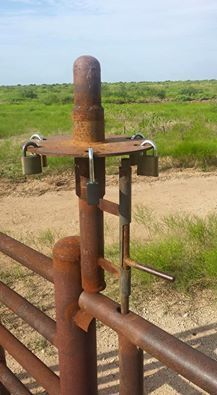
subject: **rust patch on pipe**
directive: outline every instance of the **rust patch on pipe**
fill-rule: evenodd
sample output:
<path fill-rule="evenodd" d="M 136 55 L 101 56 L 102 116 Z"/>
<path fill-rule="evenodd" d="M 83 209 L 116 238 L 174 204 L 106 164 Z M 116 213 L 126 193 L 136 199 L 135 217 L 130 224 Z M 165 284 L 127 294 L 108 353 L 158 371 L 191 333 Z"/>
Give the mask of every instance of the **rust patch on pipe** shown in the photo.
<path fill-rule="evenodd" d="M 104 111 L 101 105 L 101 76 L 100 65 L 97 59 L 90 56 L 82 56 L 77 59 L 74 64 L 74 105 L 73 117 L 74 121 L 73 140 L 74 144 L 81 142 L 89 142 L 104 141 Z"/>

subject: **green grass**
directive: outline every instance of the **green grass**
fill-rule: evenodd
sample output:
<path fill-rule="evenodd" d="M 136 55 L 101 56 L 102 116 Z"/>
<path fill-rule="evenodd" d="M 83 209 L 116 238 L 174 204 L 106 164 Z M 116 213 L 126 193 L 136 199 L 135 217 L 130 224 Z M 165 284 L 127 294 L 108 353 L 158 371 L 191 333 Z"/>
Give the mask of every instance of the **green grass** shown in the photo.
<path fill-rule="evenodd" d="M 155 268 L 175 275 L 176 279 L 170 286 L 180 291 L 189 293 L 207 287 L 216 289 L 217 285 L 217 215 L 213 214 L 205 218 L 201 218 L 196 216 L 171 216 L 165 217 L 158 221 L 154 220 L 151 211 L 147 211 L 144 207 L 140 206 L 135 211 L 134 218 L 137 223 L 144 225 L 144 230 L 148 231 L 149 239 L 146 243 L 142 243 L 135 240 L 131 242 L 131 257 L 138 262 L 145 263 Z M 134 269 L 134 274 L 144 286 L 149 286 L 157 281 L 161 281 L 150 275 L 139 272 Z M 118 246 L 114 245 L 107 249 L 107 256 L 114 261 L 118 261 Z"/>
<path fill-rule="evenodd" d="M 217 80 L 209 81 L 196 81 L 152 83 L 143 82 L 139 83 L 125 83 L 103 84 L 102 91 L 102 96 L 105 112 L 106 134 L 124 134 L 131 135 L 139 131 L 143 133 L 145 137 L 153 139 L 157 143 L 160 157 L 171 157 L 171 165 L 185 167 L 198 166 L 206 169 L 211 165 L 216 165 L 217 159 Z M 57 134 L 70 134 L 73 128 L 71 118 L 72 107 L 71 103 L 73 87 L 69 84 L 55 85 L 0 87 L 0 176 L 16 179 L 22 178 L 20 165 L 21 143 L 28 139 L 35 132 L 39 131 L 46 136 Z M 45 172 L 61 171 L 74 165 L 70 158 L 60 158 L 49 158 L 49 167 Z M 117 172 L 118 160 L 112 158 L 107 160 L 108 173 Z"/>
<path fill-rule="evenodd" d="M 0 138 L 7 138 L 13 136 L 25 135 L 29 137 L 35 132 L 39 130 L 43 135 L 58 134 L 70 132 L 71 126 L 71 105 L 61 105 L 53 104 L 49 106 L 36 102 L 35 103 L 27 102 L 19 104 L 0 104 Z"/>

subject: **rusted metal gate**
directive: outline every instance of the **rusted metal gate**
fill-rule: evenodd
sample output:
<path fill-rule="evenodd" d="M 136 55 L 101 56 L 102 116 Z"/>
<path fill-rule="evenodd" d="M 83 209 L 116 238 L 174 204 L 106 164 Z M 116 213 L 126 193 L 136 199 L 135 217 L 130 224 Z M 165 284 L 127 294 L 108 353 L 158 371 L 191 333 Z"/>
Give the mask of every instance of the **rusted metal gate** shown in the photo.
<path fill-rule="evenodd" d="M 217 394 L 217 362 L 191 347 L 129 310 L 130 282 L 131 268 L 136 268 L 172 281 L 174 277 L 133 261 L 130 257 L 131 187 L 131 165 L 136 158 L 140 161 L 146 151 L 151 148 L 150 142 L 121 136 L 105 137 L 104 128 L 104 116 L 101 99 L 100 65 L 95 58 L 85 56 L 77 59 L 74 66 L 75 97 L 73 137 L 59 136 L 40 141 L 37 147 L 27 147 L 31 152 L 43 155 L 70 155 L 75 157 L 76 191 L 79 202 L 80 226 L 80 237 L 67 237 L 57 242 L 53 251 L 53 260 L 4 234 L 0 233 L 0 251 L 43 277 L 54 284 L 55 292 L 56 322 L 46 315 L 4 284 L 0 282 L 0 301 L 16 313 L 58 349 L 60 376 L 56 375 L 11 334 L 2 324 L 0 328 L 0 394 L 5 395 L 9 393 L 23 395 L 30 394 L 29 390 L 19 381 L 6 365 L 4 349 L 13 356 L 36 380 L 51 395 L 97 395 L 96 318 L 117 332 L 119 340 L 119 363 L 120 377 L 119 394 L 124 395 L 140 395 L 147 393 L 143 378 L 143 350 L 186 378 L 211 394 Z M 104 226 L 103 217 L 104 211 L 119 217 L 120 229 L 120 267 L 116 267 L 104 257 Z M 105 157 L 114 155 L 123 156 L 119 172 L 119 205 L 104 199 L 105 191 Z M 101 291 L 105 290 L 104 269 L 120 279 L 120 304 L 103 295 Z"/>

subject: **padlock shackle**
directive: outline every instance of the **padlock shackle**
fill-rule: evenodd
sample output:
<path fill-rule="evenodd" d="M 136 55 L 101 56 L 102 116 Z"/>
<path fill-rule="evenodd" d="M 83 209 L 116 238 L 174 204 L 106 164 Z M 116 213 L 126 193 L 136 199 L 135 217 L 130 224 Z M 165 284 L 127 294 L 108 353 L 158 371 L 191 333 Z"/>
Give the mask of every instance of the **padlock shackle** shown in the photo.
<path fill-rule="evenodd" d="M 94 183 L 95 181 L 94 164 L 93 152 L 93 148 L 88 148 L 88 152 L 89 164 L 89 178 L 91 183 Z"/>
<path fill-rule="evenodd" d="M 46 138 L 42 135 L 40 133 L 37 133 L 33 134 L 30 138 L 30 140 L 36 139 L 42 141 L 42 140 L 46 140 Z"/>
<path fill-rule="evenodd" d="M 144 139 L 145 138 L 143 134 L 141 133 L 137 133 L 133 135 L 132 135 L 130 139 L 133 140 Z"/>
<path fill-rule="evenodd" d="M 154 151 L 155 155 L 157 155 L 157 147 L 155 143 L 151 140 L 147 139 L 145 139 L 140 145 L 142 146 L 146 144 L 150 144 L 152 147 Z"/>
<path fill-rule="evenodd" d="M 38 145 L 33 141 L 29 141 L 23 145 L 22 148 L 22 156 L 24 157 L 26 156 L 27 148 L 30 146 L 37 148 L 38 148 Z"/>

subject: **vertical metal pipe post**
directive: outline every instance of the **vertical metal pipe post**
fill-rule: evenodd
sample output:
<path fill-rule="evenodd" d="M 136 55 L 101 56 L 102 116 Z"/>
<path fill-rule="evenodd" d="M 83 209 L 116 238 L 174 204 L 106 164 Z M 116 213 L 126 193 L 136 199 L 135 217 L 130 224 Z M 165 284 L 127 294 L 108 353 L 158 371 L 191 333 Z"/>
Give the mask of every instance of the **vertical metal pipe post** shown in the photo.
<path fill-rule="evenodd" d="M 125 265 L 125 258 L 130 256 L 130 233 L 131 211 L 131 174 L 130 159 L 122 159 L 120 168 L 119 169 L 119 184 L 120 230 L 120 288 L 121 310 L 121 314 L 127 314 L 129 311 L 129 304 L 131 275 L 131 271 L 130 267 Z M 143 395 L 143 351 L 135 346 L 124 336 L 119 334 L 119 364 L 120 380 L 119 391 L 120 395 Z"/>
<path fill-rule="evenodd" d="M 87 334 L 71 320 L 78 310 L 78 300 L 82 291 L 80 265 L 80 246 L 78 237 L 66 237 L 55 244 L 53 252 L 53 268 L 55 291 L 56 317 L 57 335 L 57 343 L 59 355 L 60 381 L 60 395 L 69 395 L 73 394 L 80 395 L 95 395 L 97 386 L 95 373 L 90 368 L 92 361 L 92 355 L 90 356 L 92 349 L 96 347 L 95 334 L 95 324 L 91 323 Z"/>
<path fill-rule="evenodd" d="M 119 335 L 119 368 L 120 374 L 119 372 L 120 377 L 119 392 L 120 395 L 143 395 L 143 350 L 142 350 L 134 345 L 123 335 Z"/>
<path fill-rule="evenodd" d="M 87 199 L 87 184 L 89 180 L 89 161 L 85 158 L 75 158 L 76 193 L 79 198 L 80 240 L 81 262 L 81 277 L 82 287 L 86 292 L 93 293 L 98 292 L 104 289 L 106 285 L 104 279 L 104 271 L 98 264 L 98 258 L 104 256 L 104 230 L 103 211 L 100 210 L 97 205 L 89 205 Z M 104 111 L 101 105 L 101 77 L 100 64 L 95 58 L 88 56 L 82 56 L 75 61 L 74 66 L 74 107 L 73 116 L 74 122 L 73 135 L 72 139 L 74 144 L 88 144 L 91 149 L 91 143 L 100 142 L 104 142 Z M 89 386 L 89 394 L 97 394 L 97 362 L 96 339 L 96 321 L 92 320 L 89 330 L 89 341 L 87 349 L 87 357 L 89 364 L 90 377 Z M 105 191 L 105 158 L 94 158 L 94 164 L 95 176 L 98 183 L 99 191 L 99 198 L 103 198 Z"/>
<path fill-rule="evenodd" d="M 120 243 L 120 290 L 121 312 L 123 314 L 127 314 L 129 310 L 129 303 L 131 275 L 131 270 L 129 266 L 126 266 L 124 260 L 125 256 L 129 256 L 130 231 L 131 213 L 131 169 L 129 159 L 121 159 L 121 165 L 119 169 L 119 199 L 120 221 L 119 225 Z"/>
<path fill-rule="evenodd" d="M 0 344 L 0 364 L 2 364 L 6 366 L 6 363 L 5 352 L 2 346 Z M 3 395 L 10 395 L 9 391 L 6 389 L 4 385 L 0 382 L 0 394 Z"/>
<path fill-rule="evenodd" d="M 84 158 L 79 158 L 75 160 L 76 166 L 76 193 L 79 198 L 80 230 L 81 260 L 82 287 L 87 292 L 94 293 L 105 289 L 104 272 L 98 265 L 98 257 L 103 256 L 104 250 L 103 223 L 103 212 L 95 205 L 88 205 L 87 198 L 87 183 L 89 180 L 89 166 L 88 159 Z M 88 143 L 89 147 L 95 142 L 104 141 L 104 112 L 101 103 L 101 87 L 100 64 L 95 58 L 88 56 L 82 56 L 75 61 L 74 66 L 74 125 L 73 144 L 81 144 Z M 99 197 L 102 198 L 105 193 L 105 158 L 94 158 L 95 170 L 95 176 L 99 186 L 100 192 Z"/>

